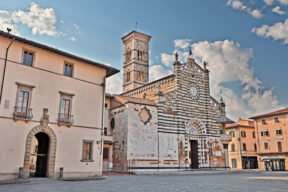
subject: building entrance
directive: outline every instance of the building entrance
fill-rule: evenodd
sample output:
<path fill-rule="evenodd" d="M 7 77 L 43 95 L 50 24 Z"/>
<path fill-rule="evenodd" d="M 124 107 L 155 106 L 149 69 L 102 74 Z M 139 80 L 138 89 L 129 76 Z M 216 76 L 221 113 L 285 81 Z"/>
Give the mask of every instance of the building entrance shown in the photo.
<path fill-rule="evenodd" d="M 40 132 L 33 137 L 32 142 L 30 160 L 30 176 L 41 177 L 46 177 L 47 175 L 48 158 L 49 144 L 50 140 L 49 137 L 46 133 Z"/>
<path fill-rule="evenodd" d="M 197 140 L 190 140 L 191 148 L 190 154 L 191 162 L 190 168 L 194 169 L 198 169 L 199 168 L 198 159 L 198 144 Z"/>

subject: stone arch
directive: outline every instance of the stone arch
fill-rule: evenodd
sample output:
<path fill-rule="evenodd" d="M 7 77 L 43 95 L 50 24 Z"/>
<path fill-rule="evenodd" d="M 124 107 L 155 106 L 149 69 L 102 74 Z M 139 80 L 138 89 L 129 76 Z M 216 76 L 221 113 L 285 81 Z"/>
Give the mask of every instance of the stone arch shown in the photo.
<path fill-rule="evenodd" d="M 45 126 L 40 125 L 35 127 L 28 133 L 28 135 L 27 136 L 25 150 L 24 159 L 24 164 L 23 169 L 24 167 L 24 173 L 23 177 L 26 178 L 30 177 L 29 176 L 30 167 L 30 155 L 32 144 L 32 139 L 36 134 L 41 132 L 46 133 L 49 137 L 50 141 L 49 145 L 48 162 L 47 173 L 47 177 L 52 178 L 54 177 L 55 167 L 56 150 L 56 146 L 57 142 L 56 135 L 53 130 L 49 127 L 45 127 Z"/>

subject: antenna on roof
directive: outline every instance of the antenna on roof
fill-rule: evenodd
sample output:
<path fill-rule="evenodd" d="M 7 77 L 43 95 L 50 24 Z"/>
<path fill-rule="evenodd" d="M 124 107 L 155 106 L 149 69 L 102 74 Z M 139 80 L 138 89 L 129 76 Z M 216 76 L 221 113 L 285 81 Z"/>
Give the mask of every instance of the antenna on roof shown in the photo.
<path fill-rule="evenodd" d="M 11 28 L 7 28 L 7 32 L 9 33 L 13 30 Z"/>

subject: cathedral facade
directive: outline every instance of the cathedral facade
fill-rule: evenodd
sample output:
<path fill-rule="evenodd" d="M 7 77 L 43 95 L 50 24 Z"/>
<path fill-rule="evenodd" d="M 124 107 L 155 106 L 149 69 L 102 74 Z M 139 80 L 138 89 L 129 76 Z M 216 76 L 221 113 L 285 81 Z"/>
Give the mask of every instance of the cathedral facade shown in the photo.
<path fill-rule="evenodd" d="M 114 170 L 162 169 L 170 168 L 172 169 L 221 168 L 228 167 L 227 144 L 231 138 L 223 132 L 222 127 L 221 120 L 226 119 L 225 114 L 225 105 L 222 100 L 219 102 L 210 95 L 209 78 L 209 72 L 204 62 L 203 68 L 190 56 L 184 64 L 179 61 L 177 53 L 175 54 L 174 73 L 165 77 L 149 83 L 149 43 L 151 36 L 135 31 L 133 31 L 121 39 L 124 45 L 123 72 L 123 94 L 117 95 L 109 96 L 109 106 L 110 110 L 107 124 L 113 133 L 113 153 L 112 158 Z"/>

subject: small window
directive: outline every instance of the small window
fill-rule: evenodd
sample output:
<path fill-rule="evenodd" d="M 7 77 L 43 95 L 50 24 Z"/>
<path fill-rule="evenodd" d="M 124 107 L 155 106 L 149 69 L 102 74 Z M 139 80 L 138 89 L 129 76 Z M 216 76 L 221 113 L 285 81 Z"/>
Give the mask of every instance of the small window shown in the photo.
<path fill-rule="evenodd" d="M 268 137 L 269 135 L 269 131 L 267 130 L 263 131 L 261 131 L 261 136 L 264 137 Z"/>
<path fill-rule="evenodd" d="M 138 81 L 143 81 L 144 72 L 142 71 L 138 71 L 138 79 L 137 77 Z"/>
<path fill-rule="evenodd" d="M 231 144 L 231 151 L 234 152 L 235 150 L 235 144 Z"/>
<path fill-rule="evenodd" d="M 282 135 L 282 130 L 281 129 L 277 129 L 276 132 L 276 134 L 277 136 Z"/>
<path fill-rule="evenodd" d="M 127 48 L 126 53 L 126 62 L 129 62 L 131 59 L 131 52 L 130 48 Z"/>
<path fill-rule="evenodd" d="M 268 142 L 265 142 L 264 145 L 264 149 L 267 150 L 269 149 L 269 145 Z"/>
<path fill-rule="evenodd" d="M 108 106 L 108 103 L 105 103 L 105 108 L 109 107 Z"/>
<path fill-rule="evenodd" d="M 280 123 L 279 118 L 278 117 L 274 117 L 274 122 L 276 123 Z"/>
<path fill-rule="evenodd" d="M 103 158 L 104 160 L 108 160 L 109 158 L 109 148 L 103 148 Z"/>
<path fill-rule="evenodd" d="M 143 60 L 144 52 L 145 51 L 138 50 L 137 52 L 138 60 L 142 61 Z"/>
<path fill-rule="evenodd" d="M 243 143 L 243 151 L 247 151 L 246 144 L 247 143 Z"/>
<path fill-rule="evenodd" d="M 241 137 L 246 138 L 246 132 L 245 131 L 241 131 Z"/>
<path fill-rule="evenodd" d="M 83 153 L 82 160 L 85 161 L 91 161 L 93 160 L 92 156 L 93 146 L 93 141 L 83 141 Z"/>
<path fill-rule="evenodd" d="M 108 132 L 107 127 L 104 127 L 104 135 L 108 135 Z"/>
<path fill-rule="evenodd" d="M 130 71 L 127 72 L 127 77 L 126 78 L 128 83 L 130 80 Z"/>
<path fill-rule="evenodd" d="M 281 141 L 277 141 L 277 144 L 278 152 L 282 152 L 282 142 Z"/>
<path fill-rule="evenodd" d="M 73 75 L 73 64 L 65 63 L 64 66 L 64 75 L 70 77 L 74 76 Z"/>
<path fill-rule="evenodd" d="M 253 131 L 252 134 L 253 138 L 256 138 L 255 131 Z"/>
<path fill-rule="evenodd" d="M 230 131 L 229 133 L 234 139 L 235 135 L 234 131 Z"/>
<path fill-rule="evenodd" d="M 267 124 L 266 119 L 262 119 L 262 124 L 265 125 Z"/>
<path fill-rule="evenodd" d="M 110 126 L 112 130 L 115 128 L 115 119 L 113 117 L 110 122 Z"/>
<path fill-rule="evenodd" d="M 29 51 L 25 50 L 23 56 L 23 64 L 28 66 L 32 66 L 34 57 L 34 53 Z"/>
<path fill-rule="evenodd" d="M 254 151 L 258 152 L 257 151 L 257 146 L 255 142 L 254 147 Z"/>

